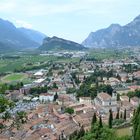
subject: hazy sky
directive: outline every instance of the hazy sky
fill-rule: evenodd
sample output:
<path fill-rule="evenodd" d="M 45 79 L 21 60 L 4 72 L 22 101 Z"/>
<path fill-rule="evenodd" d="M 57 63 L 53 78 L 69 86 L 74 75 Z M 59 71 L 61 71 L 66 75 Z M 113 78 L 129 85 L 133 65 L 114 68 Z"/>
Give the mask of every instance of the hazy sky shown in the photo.
<path fill-rule="evenodd" d="M 0 18 L 6 19 L 12 21 L 17 27 L 22 26 L 35 29 L 40 31 L 44 33 L 49 36 L 54 36 L 62 37 L 66 39 L 69 39 L 74 41 L 81 42 L 86 38 L 91 31 L 95 31 L 101 28 L 104 28 L 108 26 L 112 23 L 118 23 L 123 25 L 129 22 L 138 15 L 140 14 L 140 0 L 0 0 Z"/>

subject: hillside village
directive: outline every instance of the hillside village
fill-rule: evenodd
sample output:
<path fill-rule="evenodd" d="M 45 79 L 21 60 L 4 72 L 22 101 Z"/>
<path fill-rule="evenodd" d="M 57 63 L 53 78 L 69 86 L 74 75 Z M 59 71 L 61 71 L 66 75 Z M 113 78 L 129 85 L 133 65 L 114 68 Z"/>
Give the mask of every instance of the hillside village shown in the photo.
<path fill-rule="evenodd" d="M 32 139 L 41 140 L 55 140 L 70 139 L 72 134 L 77 131 L 78 133 L 83 127 L 85 131 L 89 131 L 91 127 L 92 118 L 95 113 L 98 119 L 101 117 L 102 121 L 106 124 L 108 124 L 109 116 L 109 112 L 112 111 L 113 116 L 113 120 L 112 127 L 119 128 L 127 126 L 131 126 L 131 120 L 137 107 L 139 106 L 140 102 L 140 67 L 138 58 L 130 59 L 112 60 L 107 60 L 105 59 L 99 62 L 97 61 L 89 61 L 84 57 L 78 62 L 60 62 L 58 63 L 52 62 L 47 69 L 41 69 L 30 71 L 24 72 L 34 79 L 33 83 L 27 84 L 22 84 L 16 89 L 4 89 L 5 94 L 4 97 L 5 98 L 16 103 L 11 109 L 8 106 L 4 111 L 0 113 L 1 118 L 0 121 L 0 132 L 1 130 L 0 137 L 3 140 L 8 140 L 9 138 L 12 140 L 34 140 Z M 26 116 L 23 118 L 26 123 L 20 123 L 18 127 L 15 127 L 13 124 L 16 117 L 17 112 L 26 112 Z M 2 116 L 6 114 L 6 112 L 10 113 L 11 117 L 5 119 L 4 120 Z M 81 54 L 77 57 L 81 58 Z"/>

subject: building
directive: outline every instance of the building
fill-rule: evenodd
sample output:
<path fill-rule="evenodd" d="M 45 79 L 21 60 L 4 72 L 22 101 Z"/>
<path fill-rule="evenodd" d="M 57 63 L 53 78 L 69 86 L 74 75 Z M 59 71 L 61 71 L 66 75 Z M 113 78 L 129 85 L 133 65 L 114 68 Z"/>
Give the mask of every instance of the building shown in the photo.
<path fill-rule="evenodd" d="M 22 100 L 24 95 L 19 91 L 21 90 L 16 90 L 10 91 L 11 90 L 7 91 L 6 92 L 6 96 L 8 99 L 17 101 L 18 100 Z"/>
<path fill-rule="evenodd" d="M 44 94 L 40 94 L 39 99 L 41 102 L 48 102 L 48 101 L 52 102 L 54 99 L 54 95 L 53 94 L 43 93 Z"/>
<path fill-rule="evenodd" d="M 133 106 L 138 107 L 140 103 L 140 99 L 138 97 L 134 97 L 130 99 L 130 102 Z"/>
<path fill-rule="evenodd" d="M 114 92 L 112 96 L 109 95 L 109 94 L 102 92 L 101 94 L 100 92 L 94 100 L 94 104 L 97 111 L 97 113 L 102 114 L 100 115 L 107 114 L 108 113 L 110 109 L 114 112 L 118 111 L 117 110 L 117 94 L 115 93 Z"/>
<path fill-rule="evenodd" d="M 92 104 L 92 100 L 91 97 L 80 97 L 79 100 L 80 103 L 87 104 Z"/>
<path fill-rule="evenodd" d="M 34 77 L 36 77 L 38 79 L 43 78 L 41 77 L 45 76 L 45 70 L 41 70 L 37 71 L 34 75 Z"/>
<path fill-rule="evenodd" d="M 46 79 L 40 78 L 42 79 L 38 79 L 33 82 L 34 85 L 36 85 L 40 86 L 46 83 L 45 82 Z"/>
<path fill-rule="evenodd" d="M 123 101 L 129 101 L 129 97 L 127 96 L 120 96 L 120 100 Z"/>

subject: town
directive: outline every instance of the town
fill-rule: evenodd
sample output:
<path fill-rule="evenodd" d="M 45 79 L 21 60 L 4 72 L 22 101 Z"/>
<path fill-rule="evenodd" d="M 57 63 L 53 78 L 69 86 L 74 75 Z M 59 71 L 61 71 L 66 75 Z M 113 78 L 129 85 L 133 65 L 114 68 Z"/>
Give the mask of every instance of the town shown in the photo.
<path fill-rule="evenodd" d="M 89 53 L 81 52 L 66 52 L 62 53 L 45 52 L 40 56 L 45 56 L 47 55 L 52 56 L 74 58 L 79 58 L 78 61 L 73 62 L 69 61 L 52 62 L 47 62 L 47 67 L 45 66 L 39 69 L 23 71 L 29 77 L 34 80 L 27 84 L 20 82 L 16 84 L 4 84 L 0 85 L 1 90 L 0 103 L 0 139 L 3 140 L 23 140 L 71 140 L 73 135 L 82 131 L 88 132 L 91 128 L 91 123 L 93 123 L 93 118 L 95 117 L 111 128 L 118 130 L 126 127 L 130 136 L 133 134 L 131 121 L 140 103 L 140 59 L 138 55 L 132 57 L 113 59 L 114 58 L 99 60 L 88 58 Z"/>

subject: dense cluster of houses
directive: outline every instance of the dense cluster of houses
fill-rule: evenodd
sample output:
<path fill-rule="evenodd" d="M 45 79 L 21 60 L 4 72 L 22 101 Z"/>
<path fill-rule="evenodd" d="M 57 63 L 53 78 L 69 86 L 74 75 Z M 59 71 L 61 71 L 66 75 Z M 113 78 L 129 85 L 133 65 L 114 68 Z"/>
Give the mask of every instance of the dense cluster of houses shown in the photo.
<path fill-rule="evenodd" d="M 44 70 L 40 70 L 35 72 L 28 73 L 36 80 L 32 83 L 24 86 L 19 90 L 10 91 L 6 91 L 6 95 L 8 99 L 21 101 L 16 104 L 16 107 L 10 112 L 13 113 L 17 110 L 23 110 L 27 112 L 27 123 L 22 125 L 22 129 L 18 130 L 14 129 L 9 132 L 8 130 L 0 134 L 0 139 L 4 140 L 9 139 L 9 137 L 13 140 L 59 140 L 62 136 L 67 139 L 69 139 L 69 136 L 76 131 L 80 130 L 81 127 L 84 127 L 85 131 L 89 130 L 91 125 L 91 121 L 94 113 L 96 113 L 99 118 L 100 115 L 105 123 L 108 121 L 109 113 L 110 108 L 115 116 L 118 110 L 123 113 L 126 109 L 127 117 L 126 115 L 128 121 L 132 118 L 134 111 L 140 103 L 140 99 L 135 96 L 130 99 L 127 95 L 128 92 L 133 91 L 140 89 L 140 87 L 134 79 L 140 79 L 140 71 L 138 70 L 134 72 L 128 73 L 124 71 L 122 66 L 125 64 L 130 64 L 138 66 L 138 64 L 130 60 L 123 60 L 121 61 L 105 61 L 101 63 L 95 63 L 88 61 L 83 61 L 79 64 L 73 63 L 63 63 L 63 69 L 61 65 L 57 64 L 57 69 L 52 69 L 52 75 L 50 76 L 47 75 L 48 71 Z M 99 84 L 111 85 L 114 89 L 115 86 L 115 91 L 113 91 L 112 96 L 107 93 L 103 92 L 98 93 L 96 98 L 92 99 L 89 97 L 79 97 L 79 100 L 76 100 L 75 93 L 71 94 L 67 94 L 67 89 L 72 88 L 78 88 L 84 82 L 84 78 L 88 77 L 94 72 L 97 67 L 102 70 L 108 71 L 110 69 L 114 69 L 116 73 L 114 77 L 103 77 Z M 52 87 L 53 87 L 54 82 L 57 86 L 57 88 L 52 88 L 47 91 L 47 93 L 41 93 L 37 96 L 30 96 L 30 89 L 33 87 L 42 87 L 46 85 Z M 77 85 L 71 75 L 74 72 L 78 72 L 76 76 L 79 78 L 80 83 Z M 75 111 L 72 115 L 65 113 L 65 108 L 71 108 Z M 54 103 L 54 96 L 57 92 L 58 98 Z M 120 96 L 120 100 L 117 99 L 118 93 Z M 128 83 L 127 84 L 127 80 L 133 81 Z M 10 123 L 9 121 L 4 123 Z"/>

